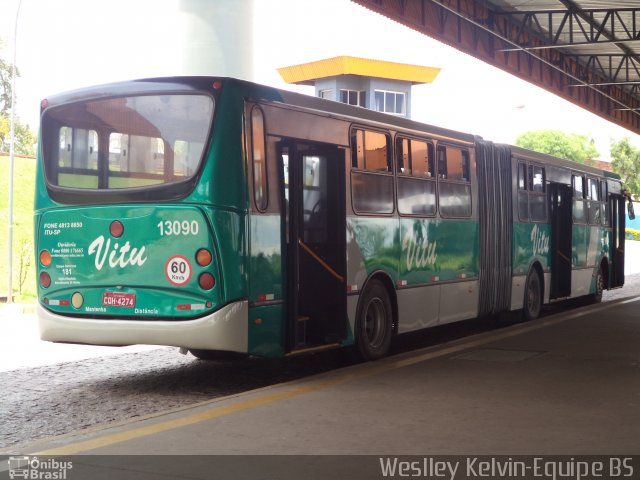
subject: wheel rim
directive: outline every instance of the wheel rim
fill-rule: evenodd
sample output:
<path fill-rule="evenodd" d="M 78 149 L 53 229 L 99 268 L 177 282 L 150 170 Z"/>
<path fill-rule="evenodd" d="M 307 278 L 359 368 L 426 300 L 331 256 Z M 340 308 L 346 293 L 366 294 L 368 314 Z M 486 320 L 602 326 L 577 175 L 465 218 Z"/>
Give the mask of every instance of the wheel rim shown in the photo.
<path fill-rule="evenodd" d="M 528 283 L 527 294 L 527 308 L 529 313 L 533 316 L 537 316 L 540 306 L 540 293 L 539 282 L 536 281 L 537 277 L 536 276 L 535 280 L 533 275 Z"/>
<path fill-rule="evenodd" d="M 596 297 L 601 297 L 603 293 L 604 289 L 604 279 L 602 274 L 600 270 L 599 269 L 596 279 Z"/>
<path fill-rule="evenodd" d="M 370 301 L 367 305 L 364 317 L 364 331 L 368 344 L 374 348 L 378 347 L 383 343 L 385 336 L 386 316 L 387 318 L 384 302 L 379 298 L 377 297 L 370 300 Z"/>

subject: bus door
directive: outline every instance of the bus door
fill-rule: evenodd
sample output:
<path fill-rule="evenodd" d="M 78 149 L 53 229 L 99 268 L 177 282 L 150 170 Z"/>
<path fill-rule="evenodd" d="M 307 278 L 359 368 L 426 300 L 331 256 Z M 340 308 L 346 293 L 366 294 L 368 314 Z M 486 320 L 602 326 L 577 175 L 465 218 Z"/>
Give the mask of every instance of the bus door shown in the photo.
<path fill-rule="evenodd" d="M 552 251 L 551 268 L 551 279 L 550 298 L 563 298 L 571 295 L 572 255 L 572 227 L 573 223 L 572 208 L 572 190 L 570 186 L 558 183 L 550 183 L 549 187 L 551 198 L 550 206 L 551 236 Z"/>
<path fill-rule="evenodd" d="M 280 144 L 281 174 L 284 210 L 283 227 L 286 246 L 285 265 L 285 283 L 288 317 L 287 350 L 291 351 L 335 344 L 345 339 L 347 334 L 346 307 L 346 224 L 344 194 L 344 150 L 331 145 L 313 145 L 291 141 Z"/>
<path fill-rule="evenodd" d="M 625 197 L 618 195 L 610 195 L 611 224 L 612 228 L 611 248 L 612 256 L 612 272 L 610 289 L 611 288 L 624 286 L 624 261 L 625 239 L 625 224 L 626 220 L 625 209 Z"/>

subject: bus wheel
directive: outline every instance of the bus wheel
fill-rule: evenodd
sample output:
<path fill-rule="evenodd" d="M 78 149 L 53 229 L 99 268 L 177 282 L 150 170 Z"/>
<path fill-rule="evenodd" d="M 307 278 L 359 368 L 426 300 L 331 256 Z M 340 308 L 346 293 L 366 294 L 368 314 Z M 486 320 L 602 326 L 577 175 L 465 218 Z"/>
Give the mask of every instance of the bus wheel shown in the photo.
<path fill-rule="evenodd" d="M 390 299 L 386 289 L 380 281 L 374 279 L 370 282 L 361 298 L 356 321 L 356 343 L 361 357 L 366 360 L 374 360 L 385 356 L 389 350 L 392 336 L 393 316 Z"/>
<path fill-rule="evenodd" d="M 194 356 L 200 360 L 236 360 L 241 359 L 246 357 L 247 355 L 242 353 L 227 351 L 215 350 L 189 349 L 189 352 Z"/>
<path fill-rule="evenodd" d="M 602 271 L 602 266 L 599 266 L 596 276 L 596 281 L 595 285 L 596 291 L 591 297 L 594 303 L 600 303 L 602 300 L 604 288 L 604 277 Z"/>
<path fill-rule="evenodd" d="M 523 310 L 522 315 L 525 320 L 529 321 L 537 318 L 541 312 L 542 300 L 542 291 L 540 278 L 537 270 L 531 269 L 527 277 L 524 295 Z"/>

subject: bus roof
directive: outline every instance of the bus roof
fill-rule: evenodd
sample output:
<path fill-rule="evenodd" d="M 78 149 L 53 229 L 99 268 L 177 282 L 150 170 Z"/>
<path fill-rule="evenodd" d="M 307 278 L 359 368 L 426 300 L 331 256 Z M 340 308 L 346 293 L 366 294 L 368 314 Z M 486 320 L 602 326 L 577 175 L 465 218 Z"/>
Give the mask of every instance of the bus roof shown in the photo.
<path fill-rule="evenodd" d="M 276 88 L 230 77 L 200 76 L 175 76 L 140 79 L 93 86 L 49 96 L 43 106 L 54 104 L 63 104 L 91 98 L 104 98 L 126 94 L 164 92 L 168 89 L 174 91 L 211 91 L 215 82 L 232 83 L 243 87 L 250 92 L 253 99 L 257 100 L 276 101 L 321 113 L 339 116 L 354 122 L 368 122 L 375 123 L 382 127 L 409 130 L 417 132 L 426 132 L 467 143 L 484 142 L 483 138 L 476 135 L 448 129 L 360 107 Z M 621 178 L 617 174 L 576 162 L 529 150 L 520 147 L 509 145 L 513 154 L 519 157 L 550 164 L 564 168 L 618 180 Z"/>

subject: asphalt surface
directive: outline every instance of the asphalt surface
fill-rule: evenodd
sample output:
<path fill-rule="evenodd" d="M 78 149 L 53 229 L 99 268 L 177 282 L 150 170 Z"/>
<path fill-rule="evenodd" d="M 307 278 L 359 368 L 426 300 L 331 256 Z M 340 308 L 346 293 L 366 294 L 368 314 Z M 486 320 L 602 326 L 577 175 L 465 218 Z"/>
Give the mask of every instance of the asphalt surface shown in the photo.
<path fill-rule="evenodd" d="M 351 351 L 335 351 L 314 355 L 273 360 L 250 358 L 226 362 L 222 361 L 207 362 L 179 354 L 176 348 L 157 348 L 118 354 L 123 350 L 109 349 L 110 355 L 33 367 L 8 369 L 0 374 L 0 449 L 21 451 L 19 446 L 40 438 L 63 434 L 85 428 L 142 417 L 163 411 L 287 381 L 350 365 L 355 362 Z M 472 320 L 402 336 L 394 343 L 393 353 L 400 353 L 480 333 L 497 327 L 485 322 Z M 640 295 L 640 274 L 627 276 L 625 288 L 604 293 L 603 301 Z M 573 307 L 576 301 L 545 309 L 545 315 Z M 29 312 L 20 318 L 28 325 Z M 6 363 L 0 355 L 0 365 Z"/>
<path fill-rule="evenodd" d="M 529 322 L 524 322 L 429 347 L 288 382 L 231 395 L 137 419 L 101 425 L 15 447 L 23 451 L 16 458 L 67 461 L 73 478 L 100 479 L 182 478 L 186 479 L 235 478 L 325 479 L 329 477 L 367 479 L 394 476 L 414 476 L 426 478 L 543 478 L 547 479 L 636 478 L 640 468 L 637 441 L 640 435 L 640 353 L 637 347 L 640 337 L 640 296 L 567 310 Z M 389 471 L 381 461 L 425 462 L 446 460 L 467 465 L 459 474 L 442 475 L 428 466 L 419 471 Z M 516 458 L 520 466 L 516 472 L 483 467 L 469 471 L 470 461 L 506 465 Z M 5 471 L 11 472 L 11 455 L 15 470 L 16 455 L 0 448 L 0 479 Z M 577 459 L 583 467 L 569 472 Z"/>

